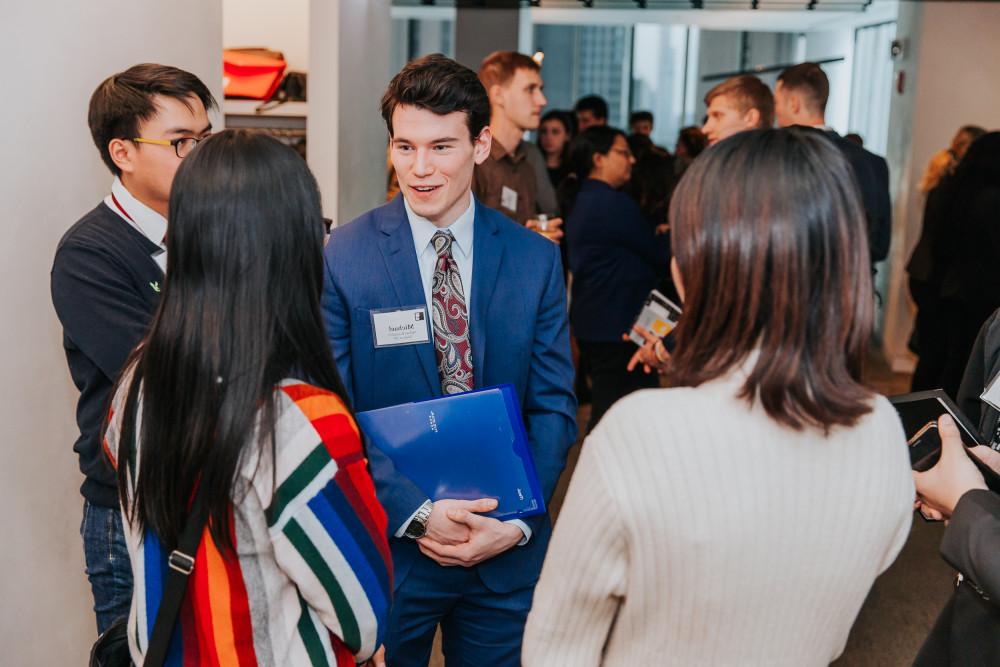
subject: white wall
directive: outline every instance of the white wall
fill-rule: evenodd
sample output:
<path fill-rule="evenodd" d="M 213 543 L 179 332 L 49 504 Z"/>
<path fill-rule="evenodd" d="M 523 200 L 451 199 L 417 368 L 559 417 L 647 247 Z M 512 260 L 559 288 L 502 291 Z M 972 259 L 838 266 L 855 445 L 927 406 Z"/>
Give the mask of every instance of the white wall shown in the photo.
<path fill-rule="evenodd" d="M 313 2 L 310 11 L 310 54 L 308 132 L 307 152 L 309 165 L 317 180 L 323 199 L 325 214 L 337 224 L 344 224 L 369 209 L 385 202 L 387 133 L 379 111 L 381 97 L 394 72 L 389 72 L 390 50 L 387 46 L 391 33 L 389 0 L 340 0 L 336 2 Z"/>
<path fill-rule="evenodd" d="M 1000 129 L 1000 90 L 994 64 L 1000 61 L 1000 4 L 969 2 L 944 3 L 900 3 L 897 37 L 906 41 L 908 50 L 895 69 L 905 75 L 904 94 L 893 94 L 889 134 L 888 158 L 894 205 L 893 241 L 889 259 L 891 266 L 884 341 L 886 356 L 897 370 L 912 368 L 913 359 L 905 348 L 912 326 L 913 309 L 906 286 L 905 264 L 919 235 L 923 203 L 916 186 L 931 154 L 948 146 L 955 131 L 964 124 L 978 124 L 990 129 Z"/>
<path fill-rule="evenodd" d="M 260 46 L 283 52 L 290 70 L 307 71 L 309 62 L 309 0 L 222 0 L 223 22 L 223 44 L 225 48 Z"/>
<path fill-rule="evenodd" d="M 65 1 L 19 2 L 13 12 L 6 2 L 0 27 L 0 55 L 6 64 L 5 101 L 0 107 L 0 125 L 3 129 L 0 197 L 6 211 L 0 231 L 0 307 L 5 314 L 0 336 L 4 388 L 0 408 L 0 424 L 5 460 L 0 469 L 0 507 L 4 507 L 2 565 L 0 569 L 0 662 L 7 665 L 82 665 L 96 633 L 79 532 L 82 504 L 78 488 L 82 480 L 72 446 L 77 434 L 74 418 L 76 391 L 71 384 L 61 344 L 61 332 L 49 297 L 49 272 L 56 244 L 66 229 L 105 195 L 111 179 L 91 142 L 86 120 L 89 95 L 102 79 L 135 63 L 149 61 L 168 63 L 196 72 L 221 97 L 221 0 L 89 0 L 85 2 Z"/>

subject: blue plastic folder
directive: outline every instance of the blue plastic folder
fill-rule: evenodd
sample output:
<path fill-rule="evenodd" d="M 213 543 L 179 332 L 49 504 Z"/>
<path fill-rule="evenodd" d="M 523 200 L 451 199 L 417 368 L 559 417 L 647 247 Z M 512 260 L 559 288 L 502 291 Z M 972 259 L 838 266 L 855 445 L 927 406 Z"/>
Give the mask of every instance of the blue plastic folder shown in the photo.
<path fill-rule="evenodd" d="M 498 499 L 498 508 L 484 515 L 503 520 L 532 516 L 546 512 L 545 505 L 531 454 L 515 390 L 510 384 L 357 413 L 357 422 L 372 444 L 392 460 L 399 472 L 411 480 L 433 500 L 446 499 L 471 500 L 490 497 Z"/>

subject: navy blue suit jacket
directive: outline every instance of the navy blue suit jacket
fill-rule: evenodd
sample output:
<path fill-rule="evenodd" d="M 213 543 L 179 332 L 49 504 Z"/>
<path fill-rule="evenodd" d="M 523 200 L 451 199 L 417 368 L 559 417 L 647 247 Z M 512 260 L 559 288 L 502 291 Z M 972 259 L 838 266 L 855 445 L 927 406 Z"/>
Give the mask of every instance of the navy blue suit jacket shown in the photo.
<path fill-rule="evenodd" d="M 669 269 L 669 240 L 667 235 L 656 235 L 654 224 L 647 219 L 632 198 L 602 181 L 587 178 L 582 184 L 566 223 L 566 237 L 570 270 L 573 274 L 571 321 L 577 340 L 589 342 L 621 342 L 623 334 L 630 331 L 648 295 Z"/>
<path fill-rule="evenodd" d="M 576 435 L 576 409 L 562 268 L 557 246 L 476 201 L 475 208 L 470 326 L 475 387 L 511 383 L 520 398 L 534 460 L 546 500 L 550 498 Z M 401 195 L 332 232 L 325 251 L 324 317 L 334 356 L 355 410 L 363 411 L 442 395 L 433 344 L 429 343 L 375 349 L 370 312 L 375 309 L 424 305 L 425 300 L 411 231 Z M 397 587 L 404 580 L 414 560 L 423 557 L 412 539 L 392 536 L 428 496 L 395 469 L 392 463 L 374 447 L 369 448 L 370 465 L 379 499 L 388 514 L 388 527 Z M 525 520 L 533 532 L 528 544 L 515 547 L 478 566 L 482 581 L 494 591 L 505 593 L 536 582 L 552 529 L 546 514 Z"/>

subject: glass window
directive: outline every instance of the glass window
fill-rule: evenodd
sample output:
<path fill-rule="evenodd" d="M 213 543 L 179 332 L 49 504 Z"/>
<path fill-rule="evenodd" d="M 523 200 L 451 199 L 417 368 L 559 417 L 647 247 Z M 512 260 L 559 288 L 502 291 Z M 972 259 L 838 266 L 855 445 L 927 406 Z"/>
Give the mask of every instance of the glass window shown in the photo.
<path fill-rule="evenodd" d="M 543 76 L 548 104 L 547 109 L 571 109 L 579 98 L 588 95 L 601 95 L 609 104 L 609 124 L 620 128 L 627 124 L 630 80 L 629 71 L 632 28 L 619 26 L 542 25 L 534 27 L 534 44 L 536 49 L 544 52 Z"/>
<path fill-rule="evenodd" d="M 683 125 L 685 101 L 685 78 L 687 66 L 687 47 L 688 27 L 651 24 L 637 24 L 634 29 L 631 82 L 632 111 L 647 110 L 654 114 L 653 142 L 673 152 L 679 132 Z"/>

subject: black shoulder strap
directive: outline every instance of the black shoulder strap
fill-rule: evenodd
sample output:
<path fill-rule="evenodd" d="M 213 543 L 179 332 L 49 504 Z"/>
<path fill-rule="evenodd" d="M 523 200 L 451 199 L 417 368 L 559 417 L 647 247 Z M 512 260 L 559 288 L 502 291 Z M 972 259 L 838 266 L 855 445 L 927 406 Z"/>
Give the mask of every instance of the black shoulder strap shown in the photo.
<path fill-rule="evenodd" d="M 169 570 L 163 594 L 145 656 L 144 667 L 160 667 L 165 661 L 171 638 L 186 590 L 189 576 L 194 571 L 195 557 L 207 519 L 205 511 L 203 487 L 199 484 L 197 488 L 190 513 L 187 518 L 176 549 L 170 553 L 168 560 Z"/>
<path fill-rule="evenodd" d="M 145 655 L 143 667 L 161 667 L 165 661 L 176 621 L 186 591 L 188 579 L 194 568 L 196 554 L 207 519 L 204 503 L 203 487 L 198 484 L 190 511 L 178 540 L 178 547 L 170 553 L 168 560 L 169 569 L 163 593 Z M 126 404 L 138 415 L 138 390 L 140 382 L 138 369 L 133 378 Z M 127 445 L 130 449 L 134 441 L 138 419 L 134 417 L 132 432 L 125 435 Z"/>

